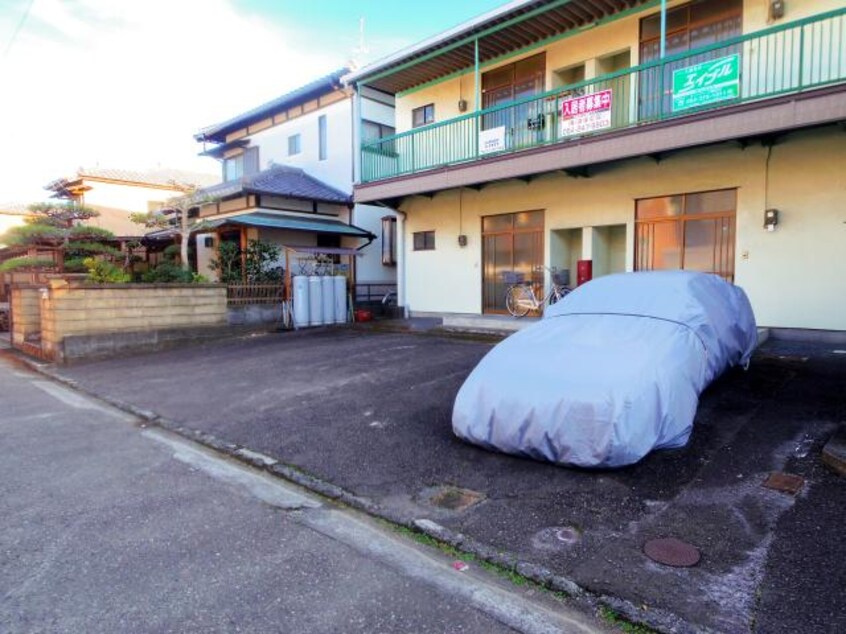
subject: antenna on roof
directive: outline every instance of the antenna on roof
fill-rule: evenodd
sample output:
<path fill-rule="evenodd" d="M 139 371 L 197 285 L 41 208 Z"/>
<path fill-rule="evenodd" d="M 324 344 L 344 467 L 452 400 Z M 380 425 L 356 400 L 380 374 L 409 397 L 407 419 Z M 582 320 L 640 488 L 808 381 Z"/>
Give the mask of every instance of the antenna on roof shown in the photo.
<path fill-rule="evenodd" d="M 364 58 L 369 52 L 365 42 L 365 17 L 359 17 L 359 39 L 358 44 L 352 51 L 353 55 L 351 61 L 352 68 L 358 68 L 363 66 Z"/>

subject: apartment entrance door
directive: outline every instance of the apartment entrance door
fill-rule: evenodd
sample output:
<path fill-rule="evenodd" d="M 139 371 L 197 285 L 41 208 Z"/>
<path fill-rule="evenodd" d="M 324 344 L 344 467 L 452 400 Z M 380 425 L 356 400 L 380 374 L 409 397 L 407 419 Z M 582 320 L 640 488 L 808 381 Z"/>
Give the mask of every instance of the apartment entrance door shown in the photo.
<path fill-rule="evenodd" d="M 523 274 L 525 280 L 530 280 L 535 284 L 538 294 L 542 291 L 544 277 L 542 271 L 536 271 L 543 263 L 543 236 L 544 214 L 542 210 L 487 216 L 482 219 L 482 291 L 483 313 L 506 313 L 505 296 L 508 286 L 503 277 L 503 273 L 512 272 Z"/>

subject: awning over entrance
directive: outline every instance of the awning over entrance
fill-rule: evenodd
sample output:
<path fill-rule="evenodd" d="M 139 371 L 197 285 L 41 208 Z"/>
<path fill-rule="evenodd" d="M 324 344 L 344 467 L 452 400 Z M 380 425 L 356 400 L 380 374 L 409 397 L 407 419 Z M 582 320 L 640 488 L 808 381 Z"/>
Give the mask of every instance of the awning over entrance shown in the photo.
<path fill-rule="evenodd" d="M 376 238 L 371 233 L 357 226 L 346 224 L 339 220 L 320 218 L 308 218 L 278 214 L 253 212 L 222 218 L 203 221 L 194 226 L 193 232 L 211 231 L 223 226 L 240 226 L 278 229 L 356 237 L 368 239 Z"/>

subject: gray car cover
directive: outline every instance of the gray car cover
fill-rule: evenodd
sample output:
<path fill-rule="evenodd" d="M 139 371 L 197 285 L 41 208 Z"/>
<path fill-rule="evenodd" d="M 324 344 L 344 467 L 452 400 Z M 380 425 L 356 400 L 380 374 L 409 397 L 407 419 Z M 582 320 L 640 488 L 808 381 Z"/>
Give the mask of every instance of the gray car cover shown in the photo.
<path fill-rule="evenodd" d="M 682 447 L 689 440 L 700 393 L 729 366 L 748 363 L 758 339 L 753 312 L 744 291 L 714 275 L 682 271 L 618 273 L 586 283 L 546 310 L 542 320 L 512 335 L 492 349 L 475 368 L 458 392 L 453 411 L 453 432 L 461 438 L 486 448 L 560 464 L 587 467 L 617 467 L 637 462 L 653 449 Z"/>

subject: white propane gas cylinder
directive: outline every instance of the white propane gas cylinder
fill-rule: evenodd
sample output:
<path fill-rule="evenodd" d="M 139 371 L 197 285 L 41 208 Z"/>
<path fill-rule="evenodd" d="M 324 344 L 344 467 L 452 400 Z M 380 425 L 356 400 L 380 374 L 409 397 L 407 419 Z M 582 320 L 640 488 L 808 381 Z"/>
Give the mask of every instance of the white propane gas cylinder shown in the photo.
<path fill-rule="evenodd" d="M 309 312 L 310 314 L 308 276 L 294 276 L 293 280 L 294 324 L 296 328 L 305 327 L 309 326 Z"/>
<path fill-rule="evenodd" d="M 345 323 L 347 320 L 347 296 L 346 277 L 342 275 L 334 276 L 334 319 L 335 323 Z"/>
<path fill-rule="evenodd" d="M 323 318 L 325 324 L 330 324 L 334 323 L 334 293 L 333 276 L 325 276 L 321 278 L 322 290 Z"/>
<path fill-rule="evenodd" d="M 309 292 L 309 325 L 314 326 L 322 325 L 324 322 L 321 277 L 318 276 L 309 276 L 308 280 Z"/>

